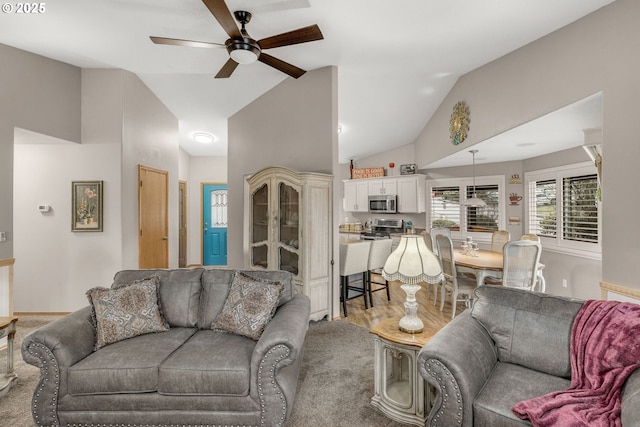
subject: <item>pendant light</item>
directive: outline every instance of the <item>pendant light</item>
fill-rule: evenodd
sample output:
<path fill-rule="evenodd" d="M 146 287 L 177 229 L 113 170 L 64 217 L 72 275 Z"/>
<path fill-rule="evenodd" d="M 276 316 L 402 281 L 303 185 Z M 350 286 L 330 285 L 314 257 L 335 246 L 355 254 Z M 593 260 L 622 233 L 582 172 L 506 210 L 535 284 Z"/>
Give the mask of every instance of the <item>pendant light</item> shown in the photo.
<path fill-rule="evenodd" d="M 472 150 L 468 151 L 473 154 L 473 191 L 472 198 L 466 200 L 463 205 L 467 207 L 485 207 L 486 205 L 485 201 L 477 197 L 475 185 L 475 154 L 479 150 Z"/>

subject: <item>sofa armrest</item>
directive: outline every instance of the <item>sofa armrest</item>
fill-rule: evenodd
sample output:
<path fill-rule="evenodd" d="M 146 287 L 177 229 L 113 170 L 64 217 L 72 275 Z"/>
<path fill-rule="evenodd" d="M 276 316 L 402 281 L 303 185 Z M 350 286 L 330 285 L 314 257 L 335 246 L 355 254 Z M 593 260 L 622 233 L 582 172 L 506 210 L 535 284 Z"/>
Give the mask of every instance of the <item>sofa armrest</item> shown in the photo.
<path fill-rule="evenodd" d="M 431 426 L 473 426 L 473 411 L 472 406 L 474 399 L 485 383 L 497 361 L 497 355 L 493 341 L 485 330 L 470 314 L 470 310 L 466 310 L 435 335 L 418 353 L 418 371 L 427 382 L 436 388 L 437 395 L 426 425 Z"/>
<path fill-rule="evenodd" d="M 260 402 L 262 415 L 266 425 L 279 426 L 283 425 L 291 411 L 295 395 L 299 371 L 301 365 L 304 341 L 308 327 L 310 312 L 310 299 L 305 295 L 297 294 L 293 299 L 279 307 L 274 316 L 266 327 L 254 350 L 251 363 L 251 395 Z"/>
<path fill-rule="evenodd" d="M 640 418 L 640 369 L 636 369 L 627 379 L 623 387 L 621 399 L 621 421 L 623 427 L 631 426 L 635 426 Z"/>
<path fill-rule="evenodd" d="M 95 339 L 89 306 L 79 310 L 45 325 L 26 336 L 22 343 L 21 350 L 24 361 L 30 364 L 40 368 L 40 377 L 34 393 L 31 407 L 34 418 L 39 426 L 45 426 L 58 425 L 57 414 L 57 405 L 58 399 L 66 394 L 67 386 L 66 381 L 67 377 L 66 372 L 67 368 L 92 353 L 94 349 Z"/>

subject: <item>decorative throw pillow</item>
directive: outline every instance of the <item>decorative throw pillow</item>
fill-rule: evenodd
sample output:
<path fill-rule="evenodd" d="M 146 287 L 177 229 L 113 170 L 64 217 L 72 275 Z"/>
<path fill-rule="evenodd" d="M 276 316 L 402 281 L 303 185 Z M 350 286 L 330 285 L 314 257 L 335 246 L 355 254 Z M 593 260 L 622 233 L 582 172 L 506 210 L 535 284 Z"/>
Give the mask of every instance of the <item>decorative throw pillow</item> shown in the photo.
<path fill-rule="evenodd" d="M 169 325 L 164 318 L 159 307 L 159 279 L 156 275 L 149 278 L 134 282 L 126 286 L 121 286 L 116 289 L 97 287 L 89 290 L 86 294 L 91 305 L 92 316 L 96 338 L 95 351 L 107 345 L 129 338 L 149 333 L 165 331 L 169 329 Z"/>
<path fill-rule="evenodd" d="M 236 271 L 226 300 L 223 309 L 212 324 L 212 329 L 239 334 L 258 341 L 264 329 L 275 313 L 280 294 L 284 288 L 284 284 L 264 279 L 256 279 L 241 272 Z"/>

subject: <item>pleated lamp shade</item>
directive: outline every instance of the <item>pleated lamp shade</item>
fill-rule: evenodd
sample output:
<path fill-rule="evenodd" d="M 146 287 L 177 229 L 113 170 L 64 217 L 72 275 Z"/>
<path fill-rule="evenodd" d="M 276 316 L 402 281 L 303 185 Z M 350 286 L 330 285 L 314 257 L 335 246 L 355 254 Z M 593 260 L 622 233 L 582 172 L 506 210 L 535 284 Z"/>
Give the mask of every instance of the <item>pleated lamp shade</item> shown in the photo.
<path fill-rule="evenodd" d="M 421 235 L 403 235 L 397 248 L 389 256 L 384 266 L 382 274 L 385 279 L 390 280 L 398 280 L 403 283 L 414 284 L 425 282 L 433 284 L 441 281 L 443 276 L 441 267 L 438 259 L 427 247 Z"/>

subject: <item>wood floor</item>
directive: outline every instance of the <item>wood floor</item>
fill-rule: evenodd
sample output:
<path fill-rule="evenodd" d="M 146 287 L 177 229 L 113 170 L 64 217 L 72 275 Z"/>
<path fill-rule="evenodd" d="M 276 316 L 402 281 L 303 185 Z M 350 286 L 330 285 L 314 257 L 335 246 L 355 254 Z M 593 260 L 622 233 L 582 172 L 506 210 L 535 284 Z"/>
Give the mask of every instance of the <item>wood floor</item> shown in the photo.
<path fill-rule="evenodd" d="M 373 293 L 373 300 L 374 306 L 365 310 L 363 297 L 347 301 L 347 318 L 340 311 L 340 319 L 370 329 L 379 322 L 388 318 L 404 316 L 405 312 L 404 303 L 406 296 L 399 281 L 390 282 L 390 295 L 391 301 L 387 301 L 386 292 L 383 290 Z M 440 328 L 444 327 L 451 319 L 451 295 L 446 296 L 444 310 L 440 312 L 440 296 L 438 291 L 438 302 L 434 307 L 433 285 L 429 290 L 429 296 L 424 285 L 416 294 L 416 299 L 418 303 L 418 317 L 426 324 L 431 323 Z M 459 302 L 457 312 L 461 313 L 464 309 L 464 304 Z"/>

